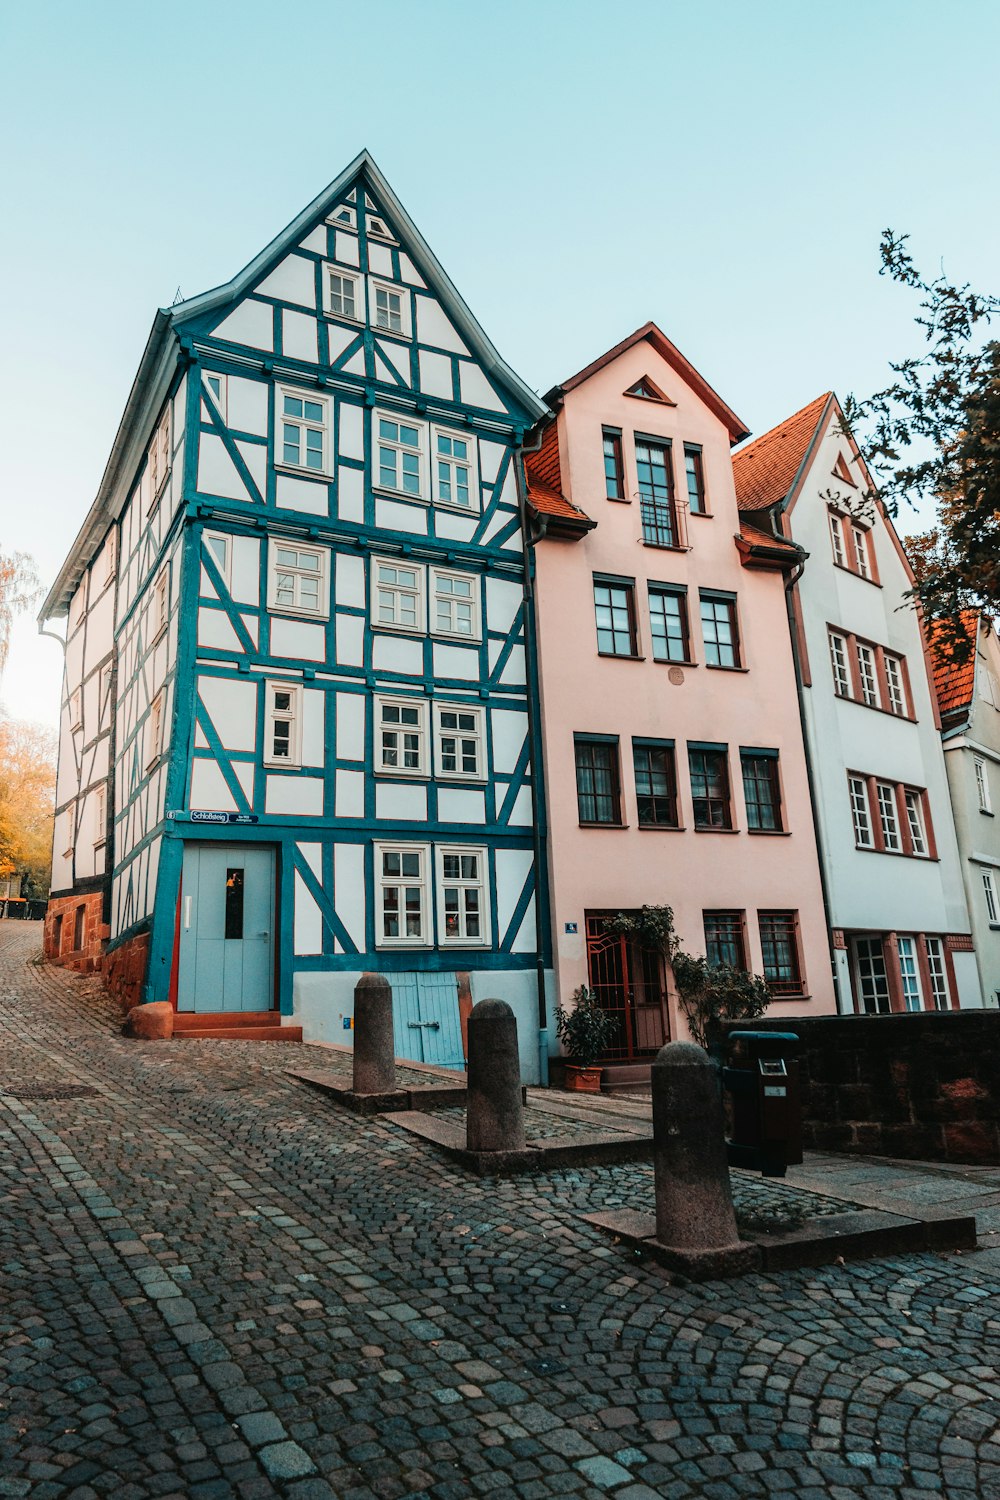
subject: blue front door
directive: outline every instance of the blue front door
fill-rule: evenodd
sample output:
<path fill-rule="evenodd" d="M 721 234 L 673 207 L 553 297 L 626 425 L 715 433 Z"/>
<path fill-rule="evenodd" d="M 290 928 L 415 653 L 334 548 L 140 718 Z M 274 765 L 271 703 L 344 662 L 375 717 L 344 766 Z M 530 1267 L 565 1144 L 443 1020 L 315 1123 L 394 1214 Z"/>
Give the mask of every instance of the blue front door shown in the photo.
<path fill-rule="evenodd" d="M 394 1044 L 397 1057 L 448 1068 L 463 1069 L 465 1065 L 460 1020 L 457 977 L 455 973 L 404 972 L 390 975 L 393 994 Z"/>
<path fill-rule="evenodd" d="M 271 1009 L 273 997 L 273 939 L 275 887 L 275 857 L 272 849 L 195 843 L 185 845 L 181 899 L 181 921 L 177 1010 L 203 1012 L 241 1011 L 260 1012 Z"/>

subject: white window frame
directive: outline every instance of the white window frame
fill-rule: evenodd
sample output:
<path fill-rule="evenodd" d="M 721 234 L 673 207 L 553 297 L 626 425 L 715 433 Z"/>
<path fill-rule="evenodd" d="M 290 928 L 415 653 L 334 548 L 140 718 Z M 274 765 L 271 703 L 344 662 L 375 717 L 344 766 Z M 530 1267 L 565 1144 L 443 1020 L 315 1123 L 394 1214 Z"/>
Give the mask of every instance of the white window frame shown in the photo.
<path fill-rule="evenodd" d="M 426 779 L 430 773 L 428 722 L 428 704 L 426 700 L 415 697 L 376 694 L 374 699 L 375 707 L 374 740 L 374 775 Z M 410 734 L 417 739 L 417 765 L 412 767 L 401 764 L 392 765 L 385 762 L 386 748 L 383 737 L 385 733 Z M 385 721 L 385 710 L 407 710 L 416 713 L 416 721 L 414 725 L 392 724 Z M 404 748 L 397 743 L 396 749 L 397 757 L 406 754 Z"/>
<path fill-rule="evenodd" d="M 305 475 L 315 478 L 329 478 L 332 474 L 332 402 L 330 397 L 313 388 L 302 388 L 291 385 L 279 384 L 276 388 L 274 426 L 274 464 L 276 469 L 298 475 Z M 303 432 L 318 431 L 322 432 L 321 465 L 317 467 L 285 458 L 284 426 L 288 424 L 299 427 Z M 318 405 L 322 411 L 321 419 L 306 416 L 303 408 L 303 417 L 290 415 L 286 418 L 284 407 L 286 398 Z M 298 445 L 301 458 L 308 450 L 304 438 Z"/>
<path fill-rule="evenodd" d="M 867 782 L 863 777 L 851 775 L 849 779 L 849 792 L 856 846 L 863 849 L 873 849 L 875 844 Z"/>
<path fill-rule="evenodd" d="M 150 770 L 158 763 L 163 753 L 164 739 L 164 720 L 165 690 L 161 689 L 151 700 L 148 721 L 148 739 L 146 761 L 146 769 Z"/>
<path fill-rule="evenodd" d="M 412 338 L 411 307 L 411 295 L 407 287 L 388 278 L 371 275 L 367 278 L 368 284 L 368 324 L 376 335 L 406 340 Z M 400 329 L 395 329 L 378 323 L 378 292 L 398 297 L 399 301 Z"/>
<path fill-rule="evenodd" d="M 153 612 L 153 627 L 150 644 L 155 643 L 166 631 L 170 616 L 170 573 L 169 564 L 165 564 L 154 582 L 152 606 Z"/>
<path fill-rule="evenodd" d="M 170 421 L 171 407 L 169 401 L 154 432 L 148 451 L 148 463 L 150 479 L 149 512 L 152 512 L 160 500 L 170 472 Z"/>
<path fill-rule="evenodd" d="M 436 852 L 438 924 L 439 947 L 488 947 L 491 941 L 489 869 L 486 849 L 478 846 L 456 845 L 437 845 Z M 480 934 L 469 937 L 464 931 L 450 937 L 446 930 L 446 916 L 445 895 L 446 887 L 461 891 L 472 889 L 479 891 Z M 478 859 L 478 874 L 476 878 L 461 876 L 446 879 L 444 865 L 445 857 L 474 857 Z M 460 910 L 460 926 L 465 927 L 465 914 L 463 906 Z"/>
<path fill-rule="evenodd" d="M 63 852 L 63 858 L 71 858 L 75 849 L 76 827 L 76 820 L 77 812 L 75 803 L 71 803 L 66 810 L 66 823 L 67 837 L 66 846 Z"/>
<path fill-rule="evenodd" d="M 881 707 L 879 688 L 876 653 L 874 648 L 863 640 L 855 642 L 862 701 L 866 707 Z"/>
<path fill-rule="evenodd" d="M 947 1011 L 951 1009 L 951 999 L 949 989 L 947 971 L 944 954 L 944 944 L 940 937 L 924 935 L 924 945 L 931 990 L 931 995 L 936 1011 Z"/>
<path fill-rule="evenodd" d="M 434 740 L 435 774 L 438 779 L 468 783 L 481 783 L 486 781 L 486 755 L 485 710 L 483 706 L 460 702 L 436 702 L 434 706 Z M 474 739 L 476 743 L 476 770 L 472 772 L 460 769 L 450 770 L 444 768 L 444 738 L 460 740 Z M 444 714 L 467 714 L 475 718 L 474 730 L 445 729 L 442 722 Z M 457 760 L 462 760 L 460 747 L 457 752 Z"/>
<path fill-rule="evenodd" d="M 217 371 L 203 370 L 202 375 L 203 386 L 208 398 L 213 402 L 223 420 L 227 421 L 228 399 L 228 379 L 225 373 Z M 212 382 L 218 382 L 218 393 L 213 387 Z"/>
<path fill-rule="evenodd" d="M 843 519 L 837 512 L 829 511 L 829 517 L 834 563 L 842 567 L 847 567 L 847 558 L 843 528 Z"/>
<path fill-rule="evenodd" d="M 328 548 L 272 536 L 269 541 L 267 605 L 269 612 L 319 621 L 329 620 L 329 589 L 330 553 Z M 279 563 L 279 551 L 290 551 L 300 556 L 304 554 L 313 555 L 319 560 L 318 579 L 318 604 L 316 608 L 301 604 L 299 578 L 318 576 L 313 570 L 289 563 Z M 278 573 L 292 576 L 296 599 L 290 604 L 278 599 Z"/>
<path fill-rule="evenodd" d="M 326 316 L 357 324 L 363 324 L 365 320 L 365 291 L 364 278 L 360 270 L 343 266 L 326 260 L 323 264 L 323 308 Z M 333 291 L 331 280 L 334 276 L 351 283 L 354 312 L 350 314 L 333 308 Z"/>
<path fill-rule="evenodd" d="M 105 548 L 105 567 L 103 583 L 106 586 L 113 582 L 116 574 L 117 556 L 117 531 L 112 529 L 108 537 Z"/>
<path fill-rule="evenodd" d="M 372 419 L 372 441 L 371 448 L 372 488 L 379 493 L 415 503 L 428 503 L 430 492 L 428 477 L 428 427 L 426 423 L 407 414 L 390 410 L 374 409 Z M 417 455 L 417 474 L 419 489 L 415 491 L 382 482 L 380 451 L 384 447 L 396 455 L 397 476 L 402 479 L 402 455 Z M 383 421 L 395 424 L 399 428 L 413 428 L 418 434 L 418 446 L 398 440 L 382 436 L 380 429 Z"/>
<path fill-rule="evenodd" d="M 374 860 L 375 888 L 377 892 L 375 948 L 429 948 L 433 946 L 433 919 L 430 882 L 428 875 L 430 846 L 402 841 L 374 843 Z M 422 933 L 418 936 L 410 936 L 403 933 L 397 936 L 385 936 L 385 891 L 389 888 L 404 889 L 409 888 L 420 889 Z M 419 874 L 413 877 L 386 875 L 383 870 L 384 856 L 388 854 L 417 854 L 419 861 Z M 402 919 L 401 925 L 405 926 L 405 895 L 398 913 Z"/>
<path fill-rule="evenodd" d="M 456 569 L 431 565 L 428 596 L 429 620 L 429 634 L 435 637 L 455 641 L 478 644 L 481 640 L 481 595 L 479 575 Z M 440 593 L 439 586 L 442 580 L 458 580 L 472 584 L 470 601 L 472 620 L 472 633 L 439 626 L 437 608 L 439 596 L 443 602 L 454 602 L 455 596 L 445 591 Z"/>
<path fill-rule="evenodd" d="M 903 797 L 911 846 L 914 857 L 929 858 L 929 850 L 923 792 L 916 788 L 904 787 Z"/>
<path fill-rule="evenodd" d="M 297 769 L 301 766 L 302 716 L 302 685 L 287 679 L 268 679 L 265 683 L 265 711 L 263 716 L 265 740 L 262 759 L 266 766 Z M 274 748 L 274 725 L 279 722 L 289 724 L 288 746 L 289 752 L 287 757 L 276 755 Z M 277 693 L 288 694 L 289 704 L 287 709 L 279 708 L 274 701 Z"/>
<path fill-rule="evenodd" d="M 107 840 L 106 821 L 106 785 L 100 785 L 95 788 L 95 811 L 94 818 L 95 832 L 93 842 L 95 849 L 104 846 Z"/>
<path fill-rule="evenodd" d="M 385 222 L 384 216 L 378 213 L 366 212 L 366 231 L 368 236 L 382 243 L 396 244 L 397 242 Z"/>
<path fill-rule="evenodd" d="M 908 717 L 908 708 L 901 657 L 889 651 L 884 651 L 883 656 L 888 697 L 887 709 L 895 715 L 901 717 Z"/>
<path fill-rule="evenodd" d="M 111 690 L 113 671 L 112 663 L 108 663 L 101 670 L 99 681 L 99 702 L 98 707 L 100 716 L 103 712 L 105 707 L 111 707 Z"/>
<path fill-rule="evenodd" d="M 231 534 L 205 531 L 203 535 L 203 542 L 205 550 L 211 558 L 227 588 L 231 586 L 232 548 L 233 538 Z M 221 561 L 212 546 L 212 542 L 223 542 L 225 552 L 225 562 Z"/>
<path fill-rule="evenodd" d="M 876 781 L 875 786 L 876 805 L 885 852 L 898 853 L 903 851 L 902 833 L 900 825 L 899 810 L 895 784 L 883 781 Z"/>
<path fill-rule="evenodd" d="M 431 500 L 435 506 L 468 515 L 478 515 L 481 510 L 480 489 L 477 456 L 478 443 L 474 434 L 438 425 L 432 424 L 430 431 L 429 453 L 430 485 Z M 442 499 L 439 494 L 439 465 L 446 465 L 449 471 L 453 493 L 457 491 L 454 476 L 455 468 L 464 467 L 468 468 L 468 489 L 470 502 L 467 507 L 454 500 Z M 451 442 L 458 440 L 468 444 L 469 456 L 467 464 L 452 456 L 437 454 L 439 438 Z"/>
<path fill-rule="evenodd" d="M 426 569 L 424 565 L 410 562 L 404 558 L 372 556 L 370 564 L 370 615 L 372 628 L 414 635 L 426 635 Z M 396 583 L 380 582 L 379 571 L 382 567 L 398 571 L 402 568 L 415 575 L 415 585 L 412 589 L 408 586 Z M 380 591 L 394 596 L 394 614 L 398 617 L 391 621 L 381 620 L 379 599 Z M 414 599 L 415 624 L 399 621 L 399 600 L 404 597 Z"/>
<path fill-rule="evenodd" d="M 838 697 L 849 699 L 853 696 L 851 675 L 847 659 L 848 640 L 844 634 L 829 628 L 828 633 L 829 649 L 835 692 Z"/>
<path fill-rule="evenodd" d="M 905 1011 L 910 1012 L 917 1012 L 925 1009 L 920 977 L 917 950 L 917 940 L 914 935 L 898 935 L 896 940 L 897 960 Z"/>
<path fill-rule="evenodd" d="M 983 870 L 982 879 L 986 903 L 988 920 L 991 925 L 996 925 L 1000 920 L 1000 910 L 992 870 Z"/>
<path fill-rule="evenodd" d="M 349 204 L 341 204 L 326 218 L 325 222 L 335 228 L 344 231 L 356 233 L 358 225 L 356 208 Z M 337 217 L 344 214 L 348 215 L 347 220 Z"/>
<path fill-rule="evenodd" d="M 974 770 L 978 801 L 978 806 L 981 813 L 992 814 L 992 809 L 986 759 L 976 756 L 974 760 Z"/>
<path fill-rule="evenodd" d="M 855 522 L 851 522 L 852 534 L 855 554 L 857 561 L 857 574 L 867 580 L 872 581 L 871 561 L 868 552 L 868 530 Z"/>
<path fill-rule="evenodd" d="M 83 720 L 82 703 L 82 688 L 78 687 L 71 692 L 69 700 L 69 714 L 71 731 L 81 728 Z"/>

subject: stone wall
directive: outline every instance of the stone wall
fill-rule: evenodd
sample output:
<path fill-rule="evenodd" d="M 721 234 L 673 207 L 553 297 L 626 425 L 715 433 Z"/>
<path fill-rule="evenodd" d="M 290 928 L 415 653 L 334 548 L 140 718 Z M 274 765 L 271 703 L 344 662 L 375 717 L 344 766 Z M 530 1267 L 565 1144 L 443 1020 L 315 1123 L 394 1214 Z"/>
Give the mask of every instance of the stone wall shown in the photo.
<path fill-rule="evenodd" d="M 43 931 L 43 951 L 50 961 L 85 972 L 100 970 L 104 944 L 109 935 L 109 928 L 103 919 L 103 898 L 100 890 L 89 893 L 50 898 L 47 906 Z"/>
<path fill-rule="evenodd" d="M 986 1165 L 1000 1164 L 1000 1013 L 992 1011 L 797 1018 L 743 1024 L 742 1029 L 792 1030 L 799 1034 L 805 1148 Z"/>
<path fill-rule="evenodd" d="M 143 990 L 148 966 L 149 932 L 138 934 L 120 944 L 104 956 L 102 969 L 105 988 L 121 1007 L 123 1014 L 143 1002 Z"/>

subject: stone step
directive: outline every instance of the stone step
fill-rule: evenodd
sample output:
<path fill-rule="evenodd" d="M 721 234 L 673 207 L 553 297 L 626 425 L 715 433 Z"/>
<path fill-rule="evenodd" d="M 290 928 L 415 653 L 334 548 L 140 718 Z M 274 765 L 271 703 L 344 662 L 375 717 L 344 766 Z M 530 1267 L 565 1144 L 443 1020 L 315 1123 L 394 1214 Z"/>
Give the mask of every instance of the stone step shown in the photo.
<path fill-rule="evenodd" d="M 175 1030 L 175 1039 L 191 1040 L 206 1039 L 227 1039 L 278 1042 L 302 1042 L 302 1028 L 298 1026 L 265 1025 L 251 1026 L 231 1026 L 188 1027 Z"/>
<path fill-rule="evenodd" d="M 176 1012 L 174 1026 L 175 1034 L 179 1031 L 202 1030 L 207 1028 L 276 1027 L 281 1027 L 281 1016 L 278 1010 L 262 1012 L 244 1012 L 240 1011 L 218 1012 Z"/>

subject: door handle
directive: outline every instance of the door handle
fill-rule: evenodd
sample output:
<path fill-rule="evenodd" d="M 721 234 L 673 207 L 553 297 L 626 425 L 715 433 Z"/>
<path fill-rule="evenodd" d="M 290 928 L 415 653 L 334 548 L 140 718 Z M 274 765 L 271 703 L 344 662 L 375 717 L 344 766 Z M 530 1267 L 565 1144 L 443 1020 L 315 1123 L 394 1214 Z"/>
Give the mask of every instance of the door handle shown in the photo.
<path fill-rule="evenodd" d="M 269 938 L 269 931 L 262 931 L 258 933 L 258 937 L 266 939 Z"/>
<path fill-rule="evenodd" d="M 440 1029 L 440 1022 L 436 1021 L 425 1021 L 423 1022 L 412 1022 L 408 1023 L 409 1029 Z"/>

